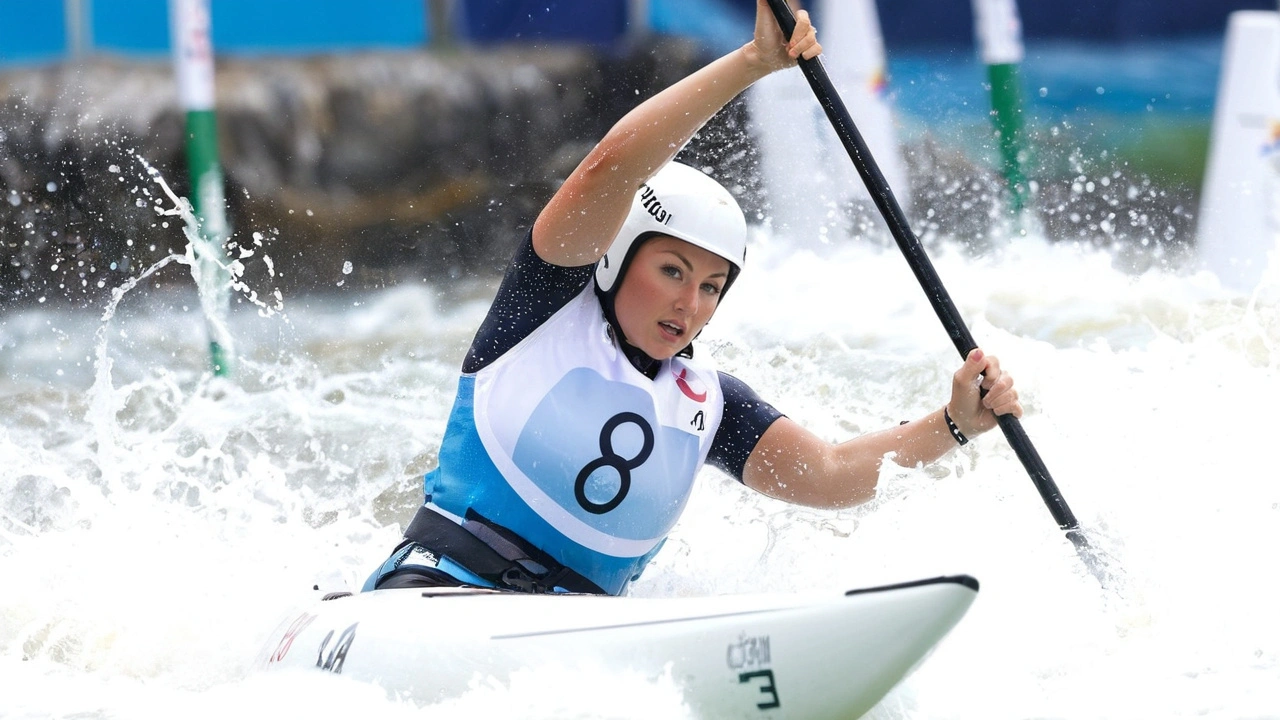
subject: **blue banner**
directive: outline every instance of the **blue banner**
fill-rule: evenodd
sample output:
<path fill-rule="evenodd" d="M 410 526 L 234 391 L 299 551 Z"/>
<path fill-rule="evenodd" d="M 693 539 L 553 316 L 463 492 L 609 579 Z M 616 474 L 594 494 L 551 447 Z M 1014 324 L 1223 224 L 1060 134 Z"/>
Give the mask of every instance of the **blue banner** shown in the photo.
<path fill-rule="evenodd" d="M 420 47 L 434 36 L 426 8 L 435 0 L 218 0 L 212 3 L 214 46 L 222 53 L 310 53 L 360 49 Z M 1084 0 L 1072 3 L 1020 0 L 1024 38 L 1130 42 L 1174 36 L 1221 36 L 1230 12 L 1245 9 L 1276 10 L 1275 0 Z M 627 35 L 631 9 L 629 0 L 454 0 L 451 34 L 461 41 L 486 44 L 512 42 L 615 44 Z M 143 55 L 169 52 L 167 0 L 83 0 L 81 7 L 87 15 L 85 33 L 91 50 Z M 971 48 L 974 41 L 970 0 L 877 0 L 882 32 L 888 46 L 951 46 Z M 55 61 L 68 54 L 68 22 L 64 12 L 75 0 L 0 0 L 0 63 Z M 721 51 L 741 43 L 750 26 L 756 0 L 647 0 L 649 30 L 698 37 L 712 50 Z"/>

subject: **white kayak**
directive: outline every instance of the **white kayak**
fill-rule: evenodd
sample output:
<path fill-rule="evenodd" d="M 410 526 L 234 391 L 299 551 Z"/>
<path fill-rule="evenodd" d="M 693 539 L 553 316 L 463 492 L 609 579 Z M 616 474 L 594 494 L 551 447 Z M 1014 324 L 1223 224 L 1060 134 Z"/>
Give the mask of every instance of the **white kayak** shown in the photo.
<path fill-rule="evenodd" d="M 658 599 L 580 595 L 538 595 L 466 588 L 390 589 L 320 600 L 282 622 L 265 647 L 259 665 L 267 673 L 289 668 L 332 673 L 381 685 L 390 695 L 426 705 L 460 696 L 477 677 L 504 680 L 520 669 L 573 662 L 655 678 L 667 675 L 681 687 L 686 703 L 702 718 L 855 718 L 865 713 L 905 677 L 961 619 L 977 596 L 977 580 L 961 575 L 851 591 L 843 594 L 767 594 Z"/>

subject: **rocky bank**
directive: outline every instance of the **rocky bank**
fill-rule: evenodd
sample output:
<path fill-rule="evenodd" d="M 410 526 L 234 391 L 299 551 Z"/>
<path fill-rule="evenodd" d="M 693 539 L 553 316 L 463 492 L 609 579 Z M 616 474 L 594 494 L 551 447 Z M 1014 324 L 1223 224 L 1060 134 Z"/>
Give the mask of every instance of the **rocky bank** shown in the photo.
<path fill-rule="evenodd" d="M 512 246 L 560 181 L 613 122 L 638 102 L 708 60 L 691 44 L 665 38 L 616 53 L 581 47 L 520 47 L 280 58 L 224 58 L 217 66 L 217 112 L 232 241 L 272 260 L 245 263 L 248 284 L 293 293 L 344 287 L 379 287 L 409 280 L 440 280 L 497 272 Z M 119 284 L 187 243 L 177 226 L 156 214 L 155 203 L 169 205 L 141 162 L 154 166 L 177 193 L 185 195 L 184 122 L 169 61 L 98 57 L 86 62 L 0 72 L 0 308 L 38 301 L 93 305 Z M 1123 177 L 1123 169 L 1082 159 L 1078 172 L 1042 180 L 1036 207 L 1050 236 L 1093 242 L 1127 236 L 1157 242 L 1190 236 L 1192 192 L 1153 186 L 1149 179 Z M 986 165 L 953 150 L 927 129 L 904 140 L 915 205 L 907 211 L 925 241 L 939 234 L 973 239 L 989 234 L 1000 213 L 1000 184 Z M 767 212 L 744 102 L 738 101 L 703 130 L 683 157 L 711 169 L 734 190 L 753 219 Z M 854 221 L 870 236 L 883 231 L 872 210 Z M 183 267 L 159 272 L 156 282 L 187 282 Z M 1078 189 L 1105 174 L 1112 192 Z"/>
<path fill-rule="evenodd" d="M 514 228 L 526 227 L 558 183 L 606 129 L 640 98 L 670 83 L 704 60 L 690 44 L 666 42 L 615 55 L 584 48 L 516 48 L 434 53 L 384 53 L 303 58 L 232 59 L 218 62 L 216 83 L 220 149 L 234 241 L 248 245 L 255 232 L 282 271 L 273 283 L 296 291 L 331 285 L 346 261 L 353 265 L 349 284 L 379 285 L 409 277 L 440 278 L 490 270 L 516 240 Z M 154 167 L 179 194 L 188 194 L 184 155 L 184 115 L 178 107 L 171 66 L 166 62 L 97 58 L 85 65 L 60 65 L 0 73 L 0 258 L 3 262 L 2 300 L 59 299 L 90 300 L 117 283 L 113 276 L 131 274 L 186 244 L 177 227 L 158 218 L 152 206 L 162 191 L 147 177 L 141 160 Z"/>

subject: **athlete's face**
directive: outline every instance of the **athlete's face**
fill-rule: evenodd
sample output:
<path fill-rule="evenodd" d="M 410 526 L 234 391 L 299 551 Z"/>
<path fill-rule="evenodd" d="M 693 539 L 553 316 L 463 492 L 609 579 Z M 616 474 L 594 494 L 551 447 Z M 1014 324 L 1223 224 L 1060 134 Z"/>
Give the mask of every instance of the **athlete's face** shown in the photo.
<path fill-rule="evenodd" d="M 615 312 L 622 331 L 630 342 L 651 357 L 657 359 L 670 358 L 686 346 L 702 329 L 715 311 L 730 270 L 730 263 L 717 255 L 675 238 L 660 236 L 644 242 L 633 257 L 615 297 Z"/>

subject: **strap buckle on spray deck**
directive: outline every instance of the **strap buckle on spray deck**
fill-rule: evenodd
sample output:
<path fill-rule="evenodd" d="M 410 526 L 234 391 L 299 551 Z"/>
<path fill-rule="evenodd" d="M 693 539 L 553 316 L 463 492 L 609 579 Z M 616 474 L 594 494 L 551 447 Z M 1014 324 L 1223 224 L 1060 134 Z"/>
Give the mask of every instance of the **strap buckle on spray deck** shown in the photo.
<path fill-rule="evenodd" d="M 604 590 L 588 579 L 531 547 L 514 533 L 491 522 L 470 510 L 461 525 L 436 512 L 424 504 L 419 509 L 404 534 L 405 538 L 422 546 L 437 556 L 446 557 L 486 580 L 500 587 L 530 593 L 552 593 L 560 589 L 576 593 L 607 594 Z"/>

